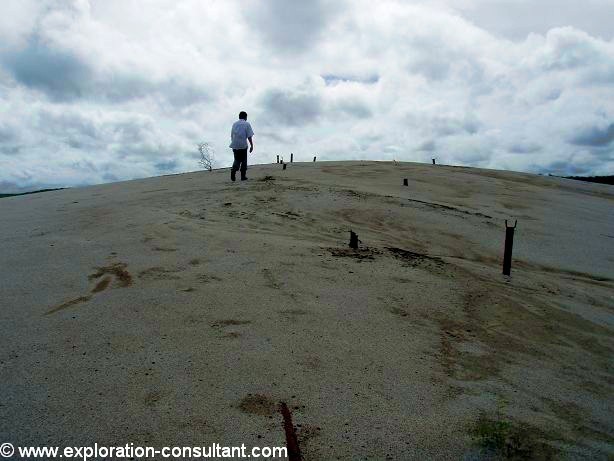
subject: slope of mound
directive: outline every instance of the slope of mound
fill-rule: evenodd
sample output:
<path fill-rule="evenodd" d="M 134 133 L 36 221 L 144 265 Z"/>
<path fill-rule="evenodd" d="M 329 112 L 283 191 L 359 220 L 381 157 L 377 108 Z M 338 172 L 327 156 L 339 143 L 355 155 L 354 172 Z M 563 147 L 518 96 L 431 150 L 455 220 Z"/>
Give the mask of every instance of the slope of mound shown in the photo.
<path fill-rule="evenodd" d="M 316 164 L 264 165 L 250 168 L 250 181 L 230 183 L 227 170 L 201 172 L 7 198 L 0 201 L 1 262 L 0 299 L 1 439 L 17 445 L 100 445 L 199 446 L 208 445 L 286 446 L 280 403 L 288 404 L 303 459 L 421 459 L 501 456 L 606 458 L 614 452 L 613 396 L 614 312 L 614 194 L 610 186 L 516 173 L 404 163 L 329 162 Z M 500 274 L 505 220 L 518 220 L 511 279 Z M 348 247 L 350 229 L 357 233 L 362 244 L 357 251 Z"/>

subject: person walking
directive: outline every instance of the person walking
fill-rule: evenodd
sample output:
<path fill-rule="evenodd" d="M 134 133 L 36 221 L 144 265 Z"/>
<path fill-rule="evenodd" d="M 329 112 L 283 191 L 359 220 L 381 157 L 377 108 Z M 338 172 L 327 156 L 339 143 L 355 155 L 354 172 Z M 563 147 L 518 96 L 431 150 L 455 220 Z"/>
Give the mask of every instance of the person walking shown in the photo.
<path fill-rule="evenodd" d="M 253 142 L 252 138 L 254 133 L 250 124 L 247 120 L 247 113 L 244 111 L 240 111 L 239 118 L 232 126 L 231 133 L 231 142 L 229 147 L 233 149 L 234 159 L 231 171 L 231 180 L 236 181 L 236 173 L 239 169 L 241 172 L 241 180 L 247 180 L 246 174 L 247 168 L 247 156 L 248 140 L 250 145 L 249 152 L 253 153 Z"/>

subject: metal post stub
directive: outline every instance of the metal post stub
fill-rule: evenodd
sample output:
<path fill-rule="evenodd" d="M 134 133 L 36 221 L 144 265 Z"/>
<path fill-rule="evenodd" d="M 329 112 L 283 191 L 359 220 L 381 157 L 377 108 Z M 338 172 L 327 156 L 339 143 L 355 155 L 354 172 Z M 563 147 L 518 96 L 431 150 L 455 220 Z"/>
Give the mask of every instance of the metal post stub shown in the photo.
<path fill-rule="evenodd" d="M 408 186 L 408 179 L 406 178 L 404 178 L 403 183 L 404 186 Z"/>
<path fill-rule="evenodd" d="M 350 231 L 350 239 L 349 246 L 354 249 L 357 249 L 359 240 L 358 239 L 358 235 L 352 231 Z"/>
<path fill-rule="evenodd" d="M 517 226 L 517 220 L 515 221 L 514 226 L 508 226 L 508 222 L 509 221 L 505 220 L 505 225 L 506 229 L 504 250 L 503 269 L 503 275 L 511 276 L 511 267 L 513 247 L 514 233 Z"/>

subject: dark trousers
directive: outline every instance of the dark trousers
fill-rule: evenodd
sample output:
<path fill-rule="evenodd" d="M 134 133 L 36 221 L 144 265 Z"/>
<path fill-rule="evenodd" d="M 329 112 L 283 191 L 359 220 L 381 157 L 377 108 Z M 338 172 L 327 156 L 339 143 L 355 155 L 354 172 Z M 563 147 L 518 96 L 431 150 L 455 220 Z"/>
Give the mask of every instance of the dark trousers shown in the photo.
<path fill-rule="evenodd" d="M 246 176 L 247 166 L 247 148 L 245 149 L 233 149 L 234 157 L 234 161 L 232 167 L 232 171 L 235 172 L 239 170 L 241 171 L 241 176 L 244 177 Z"/>

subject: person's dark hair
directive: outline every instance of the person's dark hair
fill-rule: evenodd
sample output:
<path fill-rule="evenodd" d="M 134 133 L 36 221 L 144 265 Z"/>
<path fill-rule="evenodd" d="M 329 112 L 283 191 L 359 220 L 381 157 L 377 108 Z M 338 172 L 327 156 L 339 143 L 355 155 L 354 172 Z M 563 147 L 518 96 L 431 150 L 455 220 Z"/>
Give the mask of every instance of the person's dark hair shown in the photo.
<path fill-rule="evenodd" d="M 246 120 L 247 120 L 247 113 L 245 111 L 241 111 L 239 114 L 239 119 Z"/>

